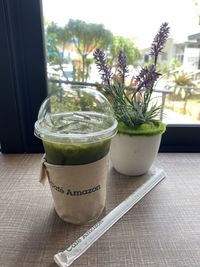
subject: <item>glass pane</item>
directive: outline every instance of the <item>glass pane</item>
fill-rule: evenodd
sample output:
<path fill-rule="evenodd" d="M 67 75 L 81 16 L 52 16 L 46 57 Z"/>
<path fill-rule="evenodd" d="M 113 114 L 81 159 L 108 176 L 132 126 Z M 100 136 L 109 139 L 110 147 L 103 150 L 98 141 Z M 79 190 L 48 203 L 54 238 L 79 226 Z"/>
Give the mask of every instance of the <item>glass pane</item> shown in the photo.
<path fill-rule="evenodd" d="M 149 54 L 152 41 L 158 29 L 163 22 L 168 22 L 170 26 L 170 37 L 168 41 L 163 54 L 159 59 L 159 71 L 163 74 L 163 78 L 157 82 L 154 95 L 156 101 L 163 105 L 163 111 L 161 115 L 163 121 L 169 124 L 199 124 L 200 120 L 200 29 L 199 25 L 200 21 L 200 0 L 186 0 L 182 1 L 176 0 L 150 0 L 152 1 L 140 0 L 135 1 L 129 0 L 124 0 L 123 2 L 102 0 L 103 1 L 87 0 L 75 0 L 71 1 L 61 0 L 43 0 L 44 23 L 46 40 L 46 47 L 47 63 L 49 86 L 49 92 L 59 90 L 61 84 L 74 82 L 89 83 L 94 86 L 101 81 L 98 71 L 94 63 L 93 52 L 99 46 L 108 53 L 112 68 L 115 69 L 115 59 L 116 51 L 120 49 L 120 43 L 126 48 L 130 75 L 127 79 L 127 87 L 131 84 L 141 65 L 149 64 L 150 60 Z M 72 35 L 69 33 L 71 28 L 75 29 L 76 34 Z"/>

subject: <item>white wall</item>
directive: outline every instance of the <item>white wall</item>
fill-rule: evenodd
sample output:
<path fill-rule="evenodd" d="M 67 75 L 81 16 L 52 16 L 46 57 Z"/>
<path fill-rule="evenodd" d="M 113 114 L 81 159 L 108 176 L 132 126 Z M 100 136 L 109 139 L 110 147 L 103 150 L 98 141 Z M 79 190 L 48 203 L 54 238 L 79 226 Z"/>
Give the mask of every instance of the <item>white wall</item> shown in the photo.
<path fill-rule="evenodd" d="M 190 71 L 197 70 L 198 68 L 198 63 L 199 59 L 200 49 L 196 48 L 190 48 L 186 47 L 184 53 L 183 67 L 186 71 Z"/>

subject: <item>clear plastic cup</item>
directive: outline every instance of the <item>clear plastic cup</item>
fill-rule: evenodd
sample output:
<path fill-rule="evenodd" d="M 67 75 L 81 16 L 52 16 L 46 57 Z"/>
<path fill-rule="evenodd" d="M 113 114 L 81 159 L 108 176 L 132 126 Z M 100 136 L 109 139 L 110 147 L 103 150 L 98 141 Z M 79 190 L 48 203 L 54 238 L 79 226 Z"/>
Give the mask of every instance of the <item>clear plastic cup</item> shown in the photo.
<path fill-rule="evenodd" d="M 117 128 L 117 123 L 111 106 L 107 99 L 97 90 L 86 87 L 69 86 L 57 93 L 47 97 L 42 104 L 39 111 L 38 118 L 35 124 L 35 135 L 42 140 L 45 152 L 47 173 L 51 176 L 49 179 L 57 213 L 60 215 L 54 194 L 62 196 L 61 202 L 65 199 L 70 199 L 71 195 L 66 192 L 75 192 L 76 197 L 71 201 L 65 202 L 66 210 L 74 208 L 80 213 L 81 211 L 77 206 L 78 204 L 73 207 L 69 207 L 75 199 L 80 201 L 76 202 L 83 208 L 81 200 L 85 200 L 85 205 L 88 205 L 87 212 L 87 219 L 73 220 L 66 218 L 64 220 L 76 223 L 83 223 L 98 216 L 103 205 L 105 206 L 106 183 L 107 165 L 107 157 L 110 147 L 111 138 L 116 134 Z M 89 202 L 84 199 L 83 195 L 88 197 L 89 193 L 91 198 Z M 97 202 L 101 202 L 100 206 L 92 204 L 91 202 Z M 56 175 L 61 170 L 62 175 Z M 89 209 L 93 210 L 90 215 Z M 61 188 L 60 193 L 57 189 Z M 99 183 L 102 179 L 102 185 Z M 60 176 L 58 177 L 54 179 L 55 176 Z M 81 183 L 81 188 L 78 187 Z M 62 180 L 59 178 L 63 176 Z M 91 175 L 96 177 L 90 177 Z"/>

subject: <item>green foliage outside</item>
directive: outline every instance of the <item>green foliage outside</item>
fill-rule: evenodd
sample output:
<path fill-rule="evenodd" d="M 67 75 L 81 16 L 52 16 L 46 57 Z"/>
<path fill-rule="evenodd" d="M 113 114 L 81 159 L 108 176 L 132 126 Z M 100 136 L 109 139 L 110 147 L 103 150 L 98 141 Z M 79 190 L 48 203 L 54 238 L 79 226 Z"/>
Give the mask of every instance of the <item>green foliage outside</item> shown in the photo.
<path fill-rule="evenodd" d="M 92 60 L 88 56 L 93 52 L 96 47 L 100 47 L 106 49 L 111 45 L 113 37 L 112 33 L 108 30 L 106 30 L 102 24 L 87 23 L 83 21 L 79 20 L 74 20 L 70 19 L 68 23 L 63 27 L 59 27 L 56 23 L 52 22 L 47 25 L 46 34 L 47 59 L 49 63 L 53 65 L 58 64 L 63 73 L 63 75 L 67 78 L 65 73 L 63 69 L 63 64 L 68 62 L 60 54 L 64 55 L 64 50 L 65 52 L 67 46 L 74 46 L 76 51 L 80 55 L 81 66 L 77 66 L 76 64 L 73 64 L 74 70 L 74 78 L 78 81 L 87 81 L 89 74 L 90 67 Z"/>
<path fill-rule="evenodd" d="M 194 85 L 192 81 L 192 78 L 189 74 L 182 71 L 183 72 L 176 73 L 172 76 L 174 76 L 173 79 L 173 80 L 176 85 L 183 86 L 190 86 Z"/>
<path fill-rule="evenodd" d="M 175 69 L 181 67 L 181 63 L 177 58 L 173 58 L 170 63 L 169 65 L 170 69 L 174 70 Z"/>
<path fill-rule="evenodd" d="M 79 20 L 74 20 L 70 19 L 67 25 L 68 28 L 72 36 L 72 40 L 74 45 L 76 48 L 78 54 L 80 55 L 81 59 L 81 81 L 86 81 L 89 75 L 88 70 L 89 66 L 91 63 L 91 61 L 88 61 L 88 56 L 93 52 L 96 47 L 100 47 L 103 49 L 107 49 L 108 47 L 112 42 L 113 37 L 112 33 L 108 30 L 106 30 L 102 24 L 87 23 L 83 21 Z"/>
<path fill-rule="evenodd" d="M 77 67 L 76 61 L 72 61 L 73 67 L 73 80 L 76 81 L 87 81 L 87 80 L 89 77 L 90 72 L 91 68 L 91 65 L 93 61 L 91 58 L 86 58 L 84 64 L 84 69 L 78 66 Z"/>
<path fill-rule="evenodd" d="M 116 56 L 120 50 L 123 50 L 127 57 L 127 63 L 133 66 L 140 57 L 140 53 L 138 48 L 137 48 L 132 40 L 119 36 L 113 36 L 112 32 L 104 28 L 104 25 L 102 24 L 87 23 L 83 21 L 70 19 L 64 27 L 59 27 L 55 22 L 46 23 L 46 40 L 47 60 L 49 64 L 53 66 L 58 65 L 64 77 L 68 78 L 65 71 L 64 72 L 63 64 L 72 63 L 73 67 L 73 80 L 78 81 L 87 82 L 90 72 L 91 65 L 93 62 L 92 52 L 97 48 L 103 49 L 104 51 L 108 51 L 109 57 L 109 63 L 112 68 L 116 68 Z M 66 50 L 73 49 L 79 56 L 80 60 L 73 60 L 72 62 L 68 62 L 68 60 L 62 56 Z"/>
<path fill-rule="evenodd" d="M 169 75 L 171 71 L 172 71 L 180 67 L 181 67 L 181 63 L 178 59 L 174 58 L 173 57 L 169 64 L 167 63 L 161 62 L 163 63 L 158 62 L 158 68 L 157 66 L 158 71 L 162 74 L 167 74 Z M 154 61 L 150 60 L 144 64 L 144 66 L 148 66 L 152 64 L 153 62 Z"/>
<path fill-rule="evenodd" d="M 113 42 L 109 50 L 108 63 L 110 67 L 110 68 L 114 68 L 116 70 L 114 71 L 116 74 L 118 63 L 118 56 L 120 51 L 124 51 L 123 52 L 126 56 L 127 61 L 127 65 L 131 65 L 133 66 L 136 62 L 141 57 L 139 49 L 136 47 L 134 43 L 131 39 L 125 38 L 121 36 L 115 36 L 113 40 Z"/>
<path fill-rule="evenodd" d="M 53 94 L 54 93 L 58 93 L 60 90 L 60 85 L 58 83 L 54 83 L 50 82 L 48 84 L 48 91 L 49 95 Z"/>
<path fill-rule="evenodd" d="M 63 68 L 63 64 L 68 62 L 66 62 L 60 55 L 61 52 L 63 55 L 67 44 L 70 40 L 71 38 L 71 34 L 67 26 L 63 27 L 59 27 L 56 23 L 52 22 L 49 24 L 47 24 L 46 37 L 46 52 L 48 64 L 49 63 L 53 65 L 59 65 L 64 77 L 68 78 L 65 73 Z M 60 50 L 58 48 L 59 46 Z"/>

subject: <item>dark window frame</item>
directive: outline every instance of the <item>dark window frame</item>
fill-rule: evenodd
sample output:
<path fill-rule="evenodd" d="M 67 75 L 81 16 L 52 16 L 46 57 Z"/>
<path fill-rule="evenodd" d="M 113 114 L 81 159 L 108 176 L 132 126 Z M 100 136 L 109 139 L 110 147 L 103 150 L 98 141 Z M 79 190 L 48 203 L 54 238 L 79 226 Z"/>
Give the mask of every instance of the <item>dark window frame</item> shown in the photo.
<path fill-rule="evenodd" d="M 46 67 L 44 43 L 42 5 L 40 0 L 29 1 L 25 0 L 0 0 L 0 30 L 1 34 L 0 51 L 0 82 L 1 86 L 0 93 L 0 135 L 1 149 L 3 153 L 26 153 L 43 152 L 41 141 L 36 138 L 33 133 L 34 127 L 34 123 L 37 119 L 37 114 L 40 106 L 47 94 L 47 88 Z M 164 152 L 200 152 L 200 125 L 168 125 L 166 133 L 163 135 L 160 150 Z"/>

